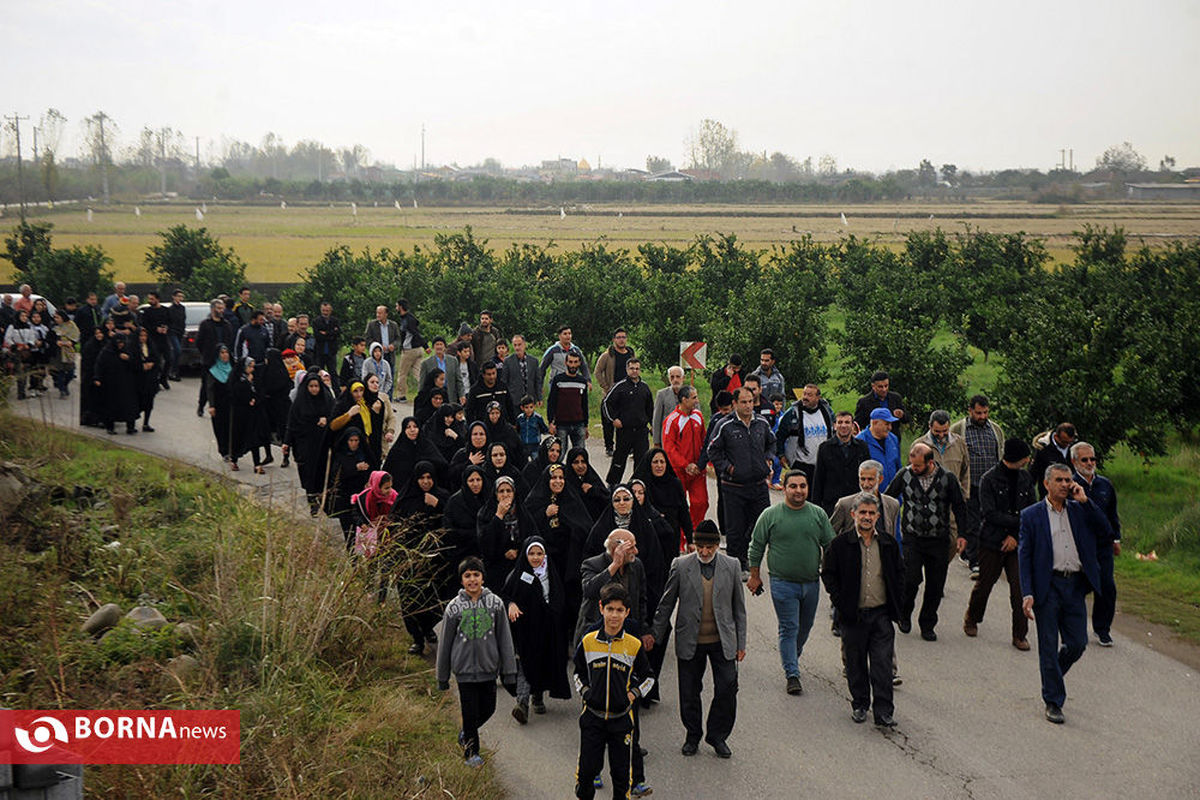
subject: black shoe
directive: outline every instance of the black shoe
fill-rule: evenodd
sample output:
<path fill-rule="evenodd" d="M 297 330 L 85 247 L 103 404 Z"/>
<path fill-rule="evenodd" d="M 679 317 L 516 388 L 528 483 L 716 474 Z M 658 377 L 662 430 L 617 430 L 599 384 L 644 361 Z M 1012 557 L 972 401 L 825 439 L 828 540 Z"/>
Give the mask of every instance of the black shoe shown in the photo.
<path fill-rule="evenodd" d="M 288 454 L 284 454 L 280 468 L 287 468 L 290 464 L 290 453 L 286 453 Z"/>
<path fill-rule="evenodd" d="M 170 391 L 171 387 L 168 382 L 164 381 L 160 383 L 161 390 L 165 391 Z"/>
<path fill-rule="evenodd" d="M 204 415 L 204 408 L 202 407 L 198 407 L 196 413 L 197 417 L 201 417 L 201 419 Z"/>
<path fill-rule="evenodd" d="M 117 431 L 113 428 L 106 428 L 106 433 L 110 435 L 116 435 Z"/>
<path fill-rule="evenodd" d="M 645 758 L 649 753 L 648 749 L 644 747 L 639 745 L 639 753 L 641 757 Z"/>
<path fill-rule="evenodd" d="M 926 641 L 931 642 L 937 641 L 937 635 L 933 629 L 929 629 L 927 630 L 922 630 L 920 635 L 922 639 Z"/>
<path fill-rule="evenodd" d="M 880 714 L 875 717 L 874 723 L 876 727 L 885 728 L 892 728 L 896 727 L 896 723 L 891 714 Z"/>
<path fill-rule="evenodd" d="M 519 724 L 524 725 L 528 723 L 528 704 L 525 702 L 518 702 L 514 707 L 511 713 L 513 717 Z"/>
<path fill-rule="evenodd" d="M 898 628 L 901 633 L 906 634 L 910 633 L 912 628 L 911 618 L 905 617 L 898 622 Z"/>
<path fill-rule="evenodd" d="M 133 426 L 128 426 L 125 432 L 128 435 L 133 435 L 138 433 L 138 429 Z"/>
<path fill-rule="evenodd" d="M 407 650 L 408 654 L 413 655 L 424 655 L 424 642 L 414 642 Z"/>
<path fill-rule="evenodd" d="M 864 708 L 853 708 L 851 717 L 853 722 L 857 724 L 861 724 L 865 722 L 867 718 L 867 710 Z"/>
<path fill-rule="evenodd" d="M 142 430 L 145 432 L 155 432 L 154 428 L 148 425 L 143 425 Z"/>
<path fill-rule="evenodd" d="M 180 382 L 182 380 L 179 374 L 174 374 L 169 377 L 169 380 L 176 382 Z"/>
<path fill-rule="evenodd" d="M 1063 724 L 1065 719 L 1060 706 L 1051 703 L 1047 703 L 1045 709 L 1045 716 L 1047 720 L 1055 724 Z"/>
<path fill-rule="evenodd" d="M 543 715 L 547 713 L 547 709 L 543 700 L 537 698 L 533 698 L 532 703 L 532 709 L 535 714 L 539 715 Z"/>
<path fill-rule="evenodd" d="M 605 450 L 606 457 L 612 458 L 611 457 L 613 456 L 613 452 L 614 452 L 612 447 L 606 447 Z"/>
<path fill-rule="evenodd" d="M 432 630 L 428 630 L 425 635 L 425 641 L 431 644 L 438 644 L 438 638 L 436 632 Z"/>
<path fill-rule="evenodd" d="M 706 740 L 714 749 L 718 757 L 725 759 L 731 758 L 732 752 L 725 741 Z"/>
<path fill-rule="evenodd" d="M 799 695 L 803 694 L 803 688 L 799 676 L 788 676 L 786 684 L 786 690 L 788 695 Z"/>
<path fill-rule="evenodd" d="M 689 739 L 684 742 L 681 748 L 681 754 L 684 756 L 695 756 L 698 752 L 698 742 Z"/>
<path fill-rule="evenodd" d="M 835 637 L 841 637 L 841 628 L 839 622 L 834 622 L 831 626 L 831 634 Z"/>

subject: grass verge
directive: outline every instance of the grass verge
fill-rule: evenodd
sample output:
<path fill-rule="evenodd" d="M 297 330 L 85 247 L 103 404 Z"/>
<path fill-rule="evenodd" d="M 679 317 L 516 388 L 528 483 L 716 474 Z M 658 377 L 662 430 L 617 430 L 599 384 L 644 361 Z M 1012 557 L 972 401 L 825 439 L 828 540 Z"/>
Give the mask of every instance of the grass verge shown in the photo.
<path fill-rule="evenodd" d="M 348 562 L 325 530 L 263 508 L 242 497 L 224 478 L 4 414 L 0 418 L 0 460 L 18 462 L 34 481 L 32 495 L 0 527 L 0 704 L 18 708 L 239 709 L 243 728 L 240 766 L 89 766 L 87 788 L 92 796 L 341 797 L 501 797 L 492 769 L 465 768 L 454 741 L 458 722 L 450 699 L 435 691 L 430 661 L 410 656 L 394 605 L 376 606 L 367 576 Z M 80 625 L 100 603 L 153 604 L 172 624 L 146 635 L 123 623 L 98 642 L 80 631 Z M 200 664 L 194 675 L 177 678 L 165 667 L 168 658 L 189 651 Z M 185 621 L 199 628 L 194 641 L 176 626 Z"/>

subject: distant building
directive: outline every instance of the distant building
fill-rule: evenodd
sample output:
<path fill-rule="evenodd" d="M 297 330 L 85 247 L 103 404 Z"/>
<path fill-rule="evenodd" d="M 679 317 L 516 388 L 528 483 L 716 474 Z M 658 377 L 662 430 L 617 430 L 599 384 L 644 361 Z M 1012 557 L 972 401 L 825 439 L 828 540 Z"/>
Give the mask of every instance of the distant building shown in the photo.
<path fill-rule="evenodd" d="M 1128 199 L 1145 200 L 1169 200 L 1191 202 L 1200 202 L 1200 183 L 1126 183 Z"/>
<path fill-rule="evenodd" d="M 689 182 L 693 181 L 693 176 L 678 170 L 670 170 L 651 175 L 644 180 L 654 182 Z"/>
<path fill-rule="evenodd" d="M 559 158 L 551 160 L 546 160 L 542 161 L 540 169 L 545 172 L 553 173 L 561 175 L 576 175 L 579 171 L 579 165 L 575 160 L 568 158 Z"/>

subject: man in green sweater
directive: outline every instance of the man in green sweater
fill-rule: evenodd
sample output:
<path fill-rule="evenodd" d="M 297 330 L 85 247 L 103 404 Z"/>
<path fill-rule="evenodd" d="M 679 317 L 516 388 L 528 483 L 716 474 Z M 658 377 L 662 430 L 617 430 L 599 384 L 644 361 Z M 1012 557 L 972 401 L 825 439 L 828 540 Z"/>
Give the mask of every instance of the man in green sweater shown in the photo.
<path fill-rule="evenodd" d="M 784 474 L 784 503 L 770 507 L 761 513 L 752 532 L 748 558 L 751 573 L 746 588 L 754 595 L 760 594 L 763 585 L 759 568 L 765 552 L 770 573 L 770 591 L 777 618 L 780 656 L 786 679 L 787 694 L 800 695 L 803 691 L 797 662 L 813 625 L 820 595 L 819 576 L 822 553 L 835 536 L 825 511 L 808 501 L 808 481 L 804 471 L 792 470 Z"/>

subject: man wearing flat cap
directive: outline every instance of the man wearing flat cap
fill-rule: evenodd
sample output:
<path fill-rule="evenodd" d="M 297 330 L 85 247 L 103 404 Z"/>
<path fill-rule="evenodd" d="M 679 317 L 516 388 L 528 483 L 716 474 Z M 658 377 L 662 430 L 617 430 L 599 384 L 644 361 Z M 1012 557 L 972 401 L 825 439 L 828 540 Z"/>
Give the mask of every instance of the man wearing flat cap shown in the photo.
<path fill-rule="evenodd" d="M 1030 460 L 1030 446 L 1022 439 L 1012 438 L 1004 442 L 1001 461 L 982 475 L 978 487 L 982 521 L 978 534 L 979 577 L 972 590 L 964 619 L 964 633 L 971 638 L 977 636 L 978 625 L 982 622 L 991 590 L 1001 574 L 1005 575 L 1009 588 L 1012 623 L 1012 645 L 1019 650 L 1028 651 L 1028 621 L 1023 611 L 1017 547 L 1019 540 L 1021 510 L 1036 503 L 1034 480 L 1026 468 Z"/>
<path fill-rule="evenodd" d="M 652 648 L 656 640 L 662 641 L 669 631 L 671 615 L 678 604 L 675 622 L 675 637 L 681 717 L 687 733 L 681 751 L 684 756 L 696 755 L 702 735 L 720 758 L 729 758 L 732 752 L 725 741 L 733 729 L 736 716 L 738 683 L 738 664 L 746 655 L 747 621 L 739 561 L 719 552 L 720 535 L 713 521 L 703 520 L 693 533 L 694 552 L 675 558 L 653 623 L 652 633 L 645 638 L 645 644 Z M 707 734 L 702 726 L 701 690 L 707 662 L 712 664 L 714 689 L 707 720 Z"/>

